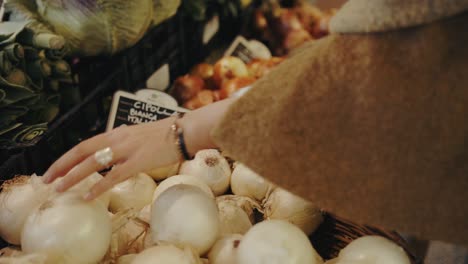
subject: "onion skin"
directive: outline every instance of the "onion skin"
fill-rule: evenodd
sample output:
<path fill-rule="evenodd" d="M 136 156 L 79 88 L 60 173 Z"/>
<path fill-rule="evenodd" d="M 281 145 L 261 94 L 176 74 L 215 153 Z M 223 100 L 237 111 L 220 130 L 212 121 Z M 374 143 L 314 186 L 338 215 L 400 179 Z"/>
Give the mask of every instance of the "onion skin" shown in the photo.
<path fill-rule="evenodd" d="M 232 234 L 244 234 L 253 226 L 246 212 L 241 208 L 231 203 L 221 201 L 217 203 L 219 215 L 220 223 L 220 236 Z"/>
<path fill-rule="evenodd" d="M 100 202 L 87 202 L 82 199 L 81 195 L 74 193 L 64 193 L 50 198 L 32 211 L 25 223 L 21 238 L 21 242 L 22 248 L 25 253 L 46 253 L 48 256 L 48 263 L 74 264 L 77 263 L 96 263 L 102 259 L 106 253 L 110 244 L 111 236 L 111 220 L 105 207 Z"/>
<path fill-rule="evenodd" d="M 323 221 L 323 216 L 319 209 L 312 203 L 281 188 L 276 188 L 266 198 L 263 205 L 265 219 L 274 219 L 285 220 L 295 225 L 308 235 L 312 234 Z"/>
<path fill-rule="evenodd" d="M 201 256 L 209 250 L 215 242 L 219 234 L 220 227 L 217 206 L 214 199 L 210 197 L 199 188 L 190 185 L 178 184 L 164 191 L 154 202 L 152 206 L 151 219 L 151 229 L 153 242 L 156 243 L 162 241 L 174 244 L 180 246 L 190 246 Z"/>
<path fill-rule="evenodd" d="M 249 197 L 258 201 L 262 201 L 270 190 L 273 188 L 273 184 L 272 184 L 246 166 L 241 163 L 236 162 L 233 172 L 231 176 L 231 189 L 233 193 L 237 195 Z"/>
<path fill-rule="evenodd" d="M 129 209 L 140 210 L 144 207 L 152 202 L 153 193 L 157 186 L 153 179 L 149 175 L 142 173 L 140 173 L 116 185 L 110 190 L 111 198 L 109 207 L 112 212 L 117 212 L 125 209 Z"/>

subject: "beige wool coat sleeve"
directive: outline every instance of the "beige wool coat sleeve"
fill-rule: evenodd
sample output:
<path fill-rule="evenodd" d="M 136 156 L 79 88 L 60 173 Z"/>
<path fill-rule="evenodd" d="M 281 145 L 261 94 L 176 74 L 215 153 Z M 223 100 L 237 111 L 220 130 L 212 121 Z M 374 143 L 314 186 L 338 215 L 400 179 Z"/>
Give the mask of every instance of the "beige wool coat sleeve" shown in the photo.
<path fill-rule="evenodd" d="M 353 221 L 400 231 L 427 239 L 437 239 L 468 245 L 468 11 L 454 16 L 423 24 L 384 32 L 372 33 L 334 34 L 306 45 L 261 80 L 232 106 L 212 135 L 221 148 L 230 155 L 278 185 L 308 199 L 324 209 Z"/>

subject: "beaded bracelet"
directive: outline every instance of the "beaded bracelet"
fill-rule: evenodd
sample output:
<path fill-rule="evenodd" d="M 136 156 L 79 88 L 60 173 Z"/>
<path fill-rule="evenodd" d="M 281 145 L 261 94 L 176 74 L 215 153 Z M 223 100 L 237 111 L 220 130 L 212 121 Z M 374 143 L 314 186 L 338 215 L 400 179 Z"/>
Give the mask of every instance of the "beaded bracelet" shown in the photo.
<path fill-rule="evenodd" d="M 178 152 L 183 160 L 190 160 L 191 158 L 188 152 L 186 147 L 184 135 L 183 130 L 178 124 L 178 121 L 186 114 L 184 113 L 177 113 L 176 118 L 174 122 L 171 126 L 171 129 L 173 133 Z"/>

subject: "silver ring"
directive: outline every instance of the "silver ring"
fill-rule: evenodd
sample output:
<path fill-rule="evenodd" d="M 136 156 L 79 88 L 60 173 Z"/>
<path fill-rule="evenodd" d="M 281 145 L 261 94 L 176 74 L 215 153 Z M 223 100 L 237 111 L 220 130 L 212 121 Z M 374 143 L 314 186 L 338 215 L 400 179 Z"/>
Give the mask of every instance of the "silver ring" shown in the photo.
<path fill-rule="evenodd" d="M 98 163 L 104 167 L 108 168 L 110 163 L 113 159 L 113 153 L 111 148 L 110 147 L 106 147 L 108 148 L 105 148 L 95 152 L 94 157 L 97 163 Z"/>

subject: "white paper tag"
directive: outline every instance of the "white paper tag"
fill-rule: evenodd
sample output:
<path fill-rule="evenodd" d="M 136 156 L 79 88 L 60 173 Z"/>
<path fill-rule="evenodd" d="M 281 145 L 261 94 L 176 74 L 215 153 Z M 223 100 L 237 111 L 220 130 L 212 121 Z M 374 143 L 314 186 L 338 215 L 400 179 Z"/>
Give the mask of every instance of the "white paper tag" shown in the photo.
<path fill-rule="evenodd" d="M 216 34 L 219 30 L 220 24 L 219 20 L 219 16 L 215 16 L 207 22 L 204 28 L 202 40 L 203 44 L 206 45 Z"/>
<path fill-rule="evenodd" d="M 162 106 L 167 107 L 171 107 L 175 108 L 179 106 L 175 98 L 168 94 L 167 93 L 152 89 L 142 89 L 138 91 L 135 94 L 142 99 Z"/>
<path fill-rule="evenodd" d="M 170 76 L 169 65 L 165 64 L 157 70 L 147 79 L 146 86 L 149 88 L 158 90 L 163 91 L 167 89 L 170 83 Z"/>
<path fill-rule="evenodd" d="M 122 91 L 117 91 L 114 95 L 111 109 L 108 120 L 106 131 L 109 131 L 117 127 L 124 125 L 131 125 L 156 121 L 175 115 L 178 112 L 184 112 L 183 108 L 162 106 L 152 102 L 145 100 L 134 94 Z"/>
<path fill-rule="evenodd" d="M 223 56 L 234 56 L 239 58 L 248 64 L 251 60 L 258 58 L 267 59 L 271 58 L 271 53 L 265 45 L 260 42 L 256 41 L 247 41 L 243 36 L 238 36 L 233 42 L 227 50 Z"/>

